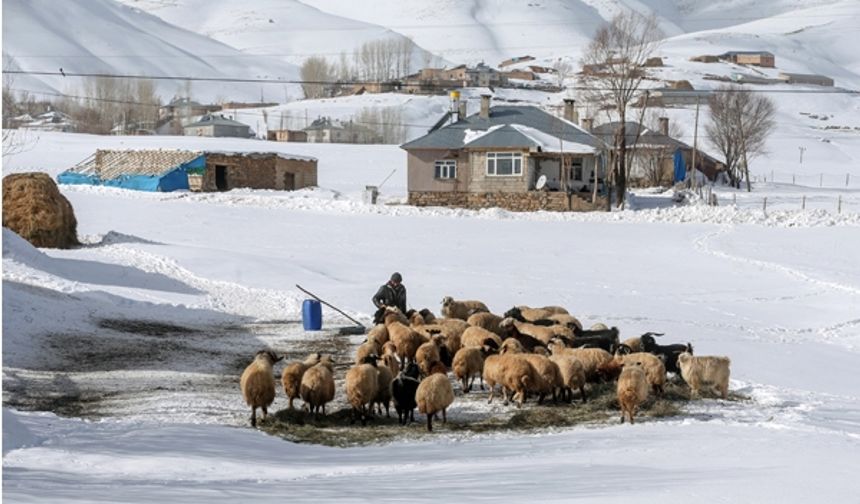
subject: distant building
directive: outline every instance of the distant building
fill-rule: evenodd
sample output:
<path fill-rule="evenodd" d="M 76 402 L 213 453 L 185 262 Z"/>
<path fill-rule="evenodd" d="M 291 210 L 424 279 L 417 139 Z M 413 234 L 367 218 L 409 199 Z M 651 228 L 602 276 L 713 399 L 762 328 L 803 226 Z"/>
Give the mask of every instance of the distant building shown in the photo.
<path fill-rule="evenodd" d="M 205 114 L 199 121 L 184 126 L 183 131 L 185 136 L 227 137 L 248 138 L 252 136 L 249 125 L 244 124 L 227 118 L 222 115 Z"/>
<path fill-rule="evenodd" d="M 831 78 L 823 75 L 790 73 L 780 72 L 778 78 L 781 80 L 790 84 L 808 84 L 829 87 L 834 87 L 834 80 Z"/>
<path fill-rule="evenodd" d="M 147 191 L 167 192 L 177 190 L 222 191 L 238 188 L 291 190 L 317 185 L 317 160 L 313 158 L 273 152 L 238 152 L 190 151 L 167 149 L 146 149 L 142 150 L 100 150 L 77 165 L 58 176 L 58 182 L 66 184 L 100 185 Z"/>
<path fill-rule="evenodd" d="M 383 138 L 375 131 L 365 126 L 355 123 L 351 121 L 343 122 L 326 117 L 320 117 L 312 122 L 304 131 L 307 135 L 307 142 L 314 143 L 343 143 L 366 144 L 381 143 Z"/>
<path fill-rule="evenodd" d="M 702 106 L 706 105 L 713 91 L 707 90 L 679 89 L 668 88 L 648 89 L 648 107 L 666 107 L 696 105 L 698 103 Z M 643 106 L 645 100 L 644 96 L 640 96 L 639 100 L 633 105 L 639 107 Z"/>
<path fill-rule="evenodd" d="M 500 68 L 516 64 L 535 60 L 535 58 L 526 54 L 525 56 L 512 57 L 501 62 L 499 65 Z"/>
<path fill-rule="evenodd" d="M 476 67 L 469 67 L 465 65 L 461 65 L 449 69 L 445 68 L 425 68 L 414 74 L 407 77 L 401 87 L 405 92 L 416 94 L 444 94 L 448 88 L 477 87 L 502 86 L 507 85 L 507 77 L 501 72 L 480 62 Z"/>
<path fill-rule="evenodd" d="M 286 142 L 308 142 L 308 135 L 306 131 L 298 130 L 267 130 L 267 140 L 271 141 Z"/>
<path fill-rule="evenodd" d="M 11 119 L 11 126 L 15 128 L 23 128 L 41 131 L 68 132 L 73 132 L 77 130 L 77 123 L 68 115 L 60 111 L 52 110 L 32 117 L 28 114 L 24 114 Z"/>
<path fill-rule="evenodd" d="M 204 105 L 188 98 L 180 97 L 174 97 L 169 103 L 159 108 L 159 121 L 167 121 L 177 117 L 188 118 L 201 116 L 213 112 L 221 110 L 221 105 Z"/>
<path fill-rule="evenodd" d="M 538 79 L 537 75 L 534 72 L 526 70 L 509 70 L 511 71 L 502 72 L 502 74 L 505 78 L 510 79 L 528 80 L 530 81 Z"/>
<path fill-rule="evenodd" d="M 738 64 L 751 65 L 767 68 L 775 68 L 775 55 L 767 51 L 730 51 L 718 56 L 723 60 Z"/>

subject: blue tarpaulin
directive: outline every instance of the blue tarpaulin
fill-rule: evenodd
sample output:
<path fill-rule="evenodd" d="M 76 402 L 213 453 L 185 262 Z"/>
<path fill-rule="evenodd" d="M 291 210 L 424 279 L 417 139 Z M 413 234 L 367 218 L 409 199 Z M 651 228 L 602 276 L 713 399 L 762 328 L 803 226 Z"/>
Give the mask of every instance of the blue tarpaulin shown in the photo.
<path fill-rule="evenodd" d="M 686 171 L 685 162 L 683 156 L 682 150 L 680 148 L 675 151 L 674 158 L 674 183 L 680 182 L 685 180 L 686 176 Z"/>
<path fill-rule="evenodd" d="M 59 183 L 64 184 L 102 185 L 106 186 L 137 190 L 159 192 L 168 192 L 176 190 L 189 190 L 188 172 L 199 173 L 205 169 L 205 156 L 201 154 L 192 160 L 174 167 L 163 173 L 156 175 L 126 174 L 105 181 L 94 175 L 86 175 L 70 171 L 64 172 L 58 175 L 57 179 Z"/>

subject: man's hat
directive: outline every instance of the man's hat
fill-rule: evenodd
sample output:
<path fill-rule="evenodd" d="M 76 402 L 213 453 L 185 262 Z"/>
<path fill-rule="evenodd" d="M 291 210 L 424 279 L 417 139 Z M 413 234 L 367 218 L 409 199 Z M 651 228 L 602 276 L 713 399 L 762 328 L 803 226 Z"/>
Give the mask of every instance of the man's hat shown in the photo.
<path fill-rule="evenodd" d="M 396 272 L 391 275 L 390 281 L 400 283 L 402 282 L 402 277 L 400 273 L 398 272 Z"/>

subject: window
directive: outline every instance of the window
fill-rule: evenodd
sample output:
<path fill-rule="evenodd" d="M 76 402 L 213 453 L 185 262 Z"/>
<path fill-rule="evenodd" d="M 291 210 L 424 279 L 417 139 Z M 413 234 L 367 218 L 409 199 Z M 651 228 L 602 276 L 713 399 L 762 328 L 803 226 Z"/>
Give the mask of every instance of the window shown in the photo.
<path fill-rule="evenodd" d="M 455 179 L 457 176 L 456 160 L 439 160 L 435 162 L 435 173 L 434 177 L 437 179 Z"/>
<path fill-rule="evenodd" d="M 522 173 L 522 153 L 497 153 L 491 152 L 487 154 L 486 176 L 520 176 Z"/>
<path fill-rule="evenodd" d="M 583 162 L 582 158 L 574 158 L 572 162 L 573 174 L 573 180 L 579 181 L 583 180 Z"/>

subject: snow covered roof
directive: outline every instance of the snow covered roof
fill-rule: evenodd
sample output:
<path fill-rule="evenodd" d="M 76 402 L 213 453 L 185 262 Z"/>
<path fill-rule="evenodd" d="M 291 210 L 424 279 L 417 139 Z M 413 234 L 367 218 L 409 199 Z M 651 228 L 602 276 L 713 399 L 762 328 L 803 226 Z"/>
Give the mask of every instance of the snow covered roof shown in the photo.
<path fill-rule="evenodd" d="M 92 159 L 94 172 L 103 180 L 111 180 L 123 175 L 159 175 L 174 169 L 178 166 L 200 157 L 202 153 L 198 151 L 188 151 L 168 149 L 153 149 L 149 150 L 97 150 L 95 155 Z"/>
<path fill-rule="evenodd" d="M 481 118 L 479 114 L 474 114 L 452 124 L 445 126 L 401 146 L 404 150 L 417 149 L 455 149 L 486 146 L 492 147 L 517 146 L 541 147 L 559 143 L 559 138 L 567 145 L 577 144 L 593 152 L 603 146 L 601 140 L 572 123 L 533 106 L 495 106 L 490 108 L 488 119 Z M 501 126 L 511 126 L 505 130 Z M 565 147 L 565 152 L 571 152 Z"/>
<path fill-rule="evenodd" d="M 535 149 L 541 152 L 593 154 L 597 151 L 596 147 L 575 142 L 566 141 L 559 136 L 546 133 L 531 127 L 519 124 L 499 125 L 492 127 L 486 131 L 478 132 L 467 130 L 464 139 L 466 148 L 492 148 L 515 147 Z"/>
<path fill-rule="evenodd" d="M 198 121 L 184 126 L 184 128 L 197 127 L 210 126 L 214 125 L 250 128 L 249 126 L 243 123 L 229 119 L 221 115 L 206 114 Z"/>

